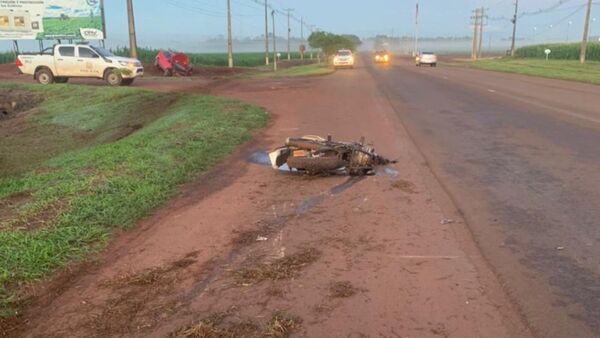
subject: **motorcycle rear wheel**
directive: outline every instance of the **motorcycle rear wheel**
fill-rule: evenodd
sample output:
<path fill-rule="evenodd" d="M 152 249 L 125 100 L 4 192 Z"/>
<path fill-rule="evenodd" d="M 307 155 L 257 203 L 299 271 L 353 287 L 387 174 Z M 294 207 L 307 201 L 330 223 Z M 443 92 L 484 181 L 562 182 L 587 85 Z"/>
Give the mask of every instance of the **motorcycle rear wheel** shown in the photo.
<path fill-rule="evenodd" d="M 295 169 L 299 170 L 303 170 L 311 173 L 315 173 L 330 172 L 347 166 L 347 162 L 336 157 L 330 156 L 326 156 L 322 157 L 289 157 L 287 161 L 288 166 Z"/>

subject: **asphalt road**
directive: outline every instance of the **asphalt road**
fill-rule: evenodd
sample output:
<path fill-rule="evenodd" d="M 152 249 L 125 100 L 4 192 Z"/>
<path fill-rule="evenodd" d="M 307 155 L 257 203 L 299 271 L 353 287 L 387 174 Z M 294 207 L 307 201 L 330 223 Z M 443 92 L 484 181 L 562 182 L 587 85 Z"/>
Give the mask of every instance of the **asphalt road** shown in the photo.
<path fill-rule="evenodd" d="M 377 81 L 381 91 L 385 93 L 434 173 L 465 217 L 479 247 L 536 335 L 547 337 L 600 337 L 600 87 L 591 85 L 445 66 L 418 68 L 408 60 L 397 60 L 391 67 L 364 62 L 366 69 Z"/>

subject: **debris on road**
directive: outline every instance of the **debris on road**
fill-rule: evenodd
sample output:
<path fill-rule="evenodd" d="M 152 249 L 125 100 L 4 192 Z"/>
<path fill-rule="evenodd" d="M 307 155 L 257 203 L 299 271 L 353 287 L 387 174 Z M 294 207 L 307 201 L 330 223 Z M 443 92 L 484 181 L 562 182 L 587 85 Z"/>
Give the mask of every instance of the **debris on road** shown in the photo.
<path fill-rule="evenodd" d="M 450 219 L 442 219 L 440 222 L 440 224 L 445 225 L 454 223 L 454 220 Z"/>
<path fill-rule="evenodd" d="M 298 138 L 288 138 L 284 146 L 276 149 L 269 154 L 269 157 L 273 168 L 278 169 L 286 164 L 291 169 L 312 174 L 327 174 L 344 173 L 350 175 L 373 175 L 375 166 L 391 164 L 396 162 L 383 157 L 377 154 L 372 146 L 365 144 L 364 138 L 359 142 L 337 142 L 332 140 L 331 135 L 326 139 L 319 136 L 310 135 Z"/>

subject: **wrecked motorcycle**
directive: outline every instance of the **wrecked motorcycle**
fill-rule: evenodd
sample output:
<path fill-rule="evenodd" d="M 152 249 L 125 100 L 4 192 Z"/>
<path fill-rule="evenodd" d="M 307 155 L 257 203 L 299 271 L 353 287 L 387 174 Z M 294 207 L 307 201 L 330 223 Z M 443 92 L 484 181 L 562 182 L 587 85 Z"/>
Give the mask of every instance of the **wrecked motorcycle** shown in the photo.
<path fill-rule="evenodd" d="M 288 138 L 284 146 L 276 149 L 269 154 L 269 158 L 273 168 L 278 169 L 286 165 L 292 170 L 296 170 L 310 174 L 329 174 L 341 172 L 350 175 L 373 175 L 375 166 L 391 164 L 397 162 L 385 158 L 377 154 L 372 146 L 365 144 L 364 139 L 359 142 L 341 142 L 333 141 L 330 135 L 327 139 L 317 136 L 310 135 L 298 138 Z"/>

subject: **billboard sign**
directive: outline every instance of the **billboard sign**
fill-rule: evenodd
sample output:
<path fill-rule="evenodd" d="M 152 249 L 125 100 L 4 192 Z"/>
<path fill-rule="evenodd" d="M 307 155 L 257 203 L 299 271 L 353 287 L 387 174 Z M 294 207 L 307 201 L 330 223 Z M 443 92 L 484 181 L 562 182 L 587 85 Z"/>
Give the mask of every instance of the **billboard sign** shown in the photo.
<path fill-rule="evenodd" d="M 103 4 L 102 0 L 0 0 L 0 40 L 23 40 L 44 39 L 51 40 L 62 39 L 85 40 L 99 40 L 104 39 L 104 33 Z"/>

